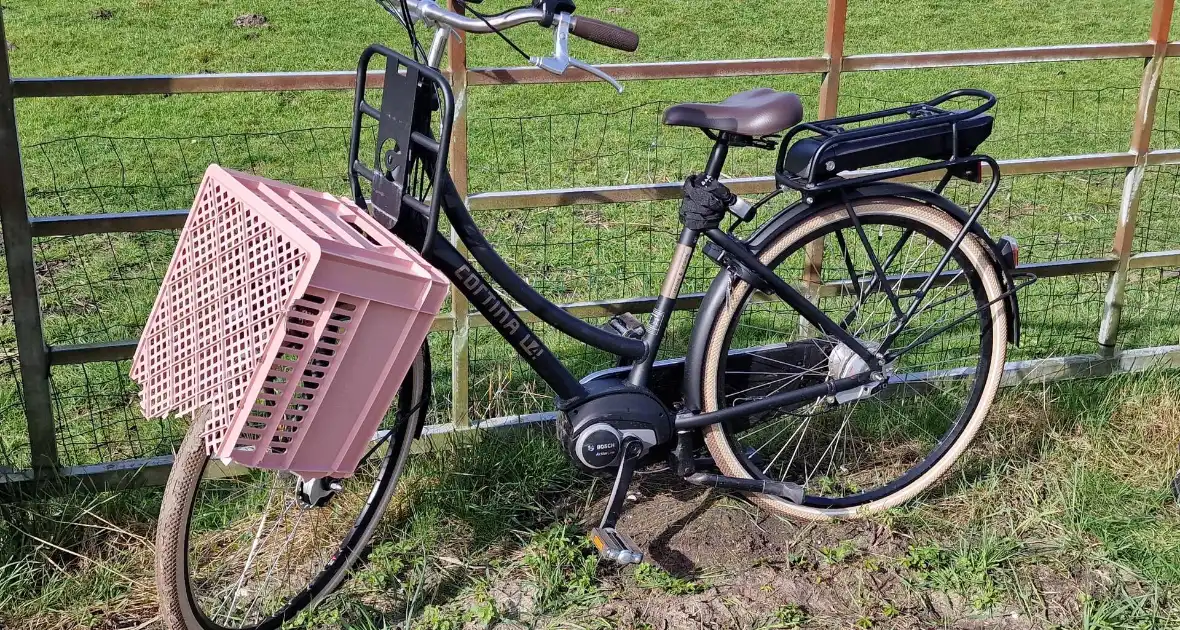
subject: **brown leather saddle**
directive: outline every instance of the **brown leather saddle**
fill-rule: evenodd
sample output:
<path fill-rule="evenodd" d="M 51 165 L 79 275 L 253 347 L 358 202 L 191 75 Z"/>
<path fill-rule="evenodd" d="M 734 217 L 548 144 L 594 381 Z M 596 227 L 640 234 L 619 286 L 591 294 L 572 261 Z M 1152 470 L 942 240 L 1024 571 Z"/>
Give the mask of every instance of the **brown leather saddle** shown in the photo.
<path fill-rule="evenodd" d="M 757 137 L 779 133 L 801 122 L 803 115 L 803 107 L 799 97 L 795 93 L 781 92 L 767 88 L 760 88 L 738 93 L 718 103 L 688 103 L 671 106 L 664 111 L 663 124 L 675 126 L 685 126 L 733 133 L 744 136 Z"/>

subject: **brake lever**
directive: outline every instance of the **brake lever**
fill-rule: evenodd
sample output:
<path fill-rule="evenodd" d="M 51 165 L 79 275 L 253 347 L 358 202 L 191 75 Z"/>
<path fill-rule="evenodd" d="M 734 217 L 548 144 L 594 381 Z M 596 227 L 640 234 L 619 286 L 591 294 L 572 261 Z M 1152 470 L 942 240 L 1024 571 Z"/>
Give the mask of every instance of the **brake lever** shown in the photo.
<path fill-rule="evenodd" d="M 624 86 L 619 82 L 604 71 L 597 67 L 571 57 L 569 60 L 569 64 L 593 75 L 612 85 L 620 94 L 624 92 Z"/>
<path fill-rule="evenodd" d="M 563 75 L 567 69 L 571 66 L 587 72 L 612 85 L 619 93 L 623 93 L 624 87 L 615 79 L 599 68 L 570 56 L 568 50 L 568 39 L 571 22 L 570 13 L 558 13 L 555 19 L 556 24 L 554 29 L 555 51 L 554 55 L 550 57 L 530 57 L 530 63 L 535 66 L 557 75 Z"/>

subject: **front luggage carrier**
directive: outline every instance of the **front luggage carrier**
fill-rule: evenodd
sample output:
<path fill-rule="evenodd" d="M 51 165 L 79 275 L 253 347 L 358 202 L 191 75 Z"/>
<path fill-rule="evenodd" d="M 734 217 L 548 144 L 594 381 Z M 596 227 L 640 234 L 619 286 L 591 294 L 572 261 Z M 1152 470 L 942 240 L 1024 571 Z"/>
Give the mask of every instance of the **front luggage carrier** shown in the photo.
<path fill-rule="evenodd" d="M 445 180 L 455 101 L 450 85 L 439 71 L 379 44 L 373 44 L 364 51 L 359 62 L 349 157 L 349 175 L 352 194 L 357 205 L 372 214 L 386 229 L 394 229 L 404 205 L 426 216 L 427 225 L 421 251 L 429 253 L 437 227 L 443 194 L 433 194 L 434 183 Z M 366 100 L 370 62 L 376 56 L 384 57 L 385 63 L 380 110 Z M 364 125 L 367 117 L 378 121 L 371 164 L 361 159 L 361 145 L 370 141 L 372 130 Z M 367 182 L 370 195 L 366 199 L 363 181 Z"/>

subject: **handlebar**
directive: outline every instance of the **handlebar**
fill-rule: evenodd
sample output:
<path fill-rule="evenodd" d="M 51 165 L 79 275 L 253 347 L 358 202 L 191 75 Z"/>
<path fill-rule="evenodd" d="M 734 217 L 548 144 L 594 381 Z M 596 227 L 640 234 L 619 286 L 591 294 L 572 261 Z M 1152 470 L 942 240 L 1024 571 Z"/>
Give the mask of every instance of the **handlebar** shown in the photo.
<path fill-rule="evenodd" d="M 573 16 L 570 28 L 570 34 L 607 47 L 626 52 L 635 52 L 639 45 L 639 36 L 632 31 L 611 23 L 583 16 Z"/>
<path fill-rule="evenodd" d="M 564 74 L 569 67 L 574 67 L 589 73 L 609 83 L 619 91 L 623 92 L 623 86 L 601 69 L 570 56 L 568 50 L 568 36 L 572 34 L 583 39 L 622 51 L 633 52 L 639 47 L 639 35 L 627 29 L 604 21 L 580 16 L 576 17 L 567 12 L 549 13 L 540 8 L 521 8 L 484 18 L 467 16 L 447 10 L 432 0 L 403 0 L 410 16 L 403 16 L 408 20 L 419 20 L 437 28 L 430 55 L 430 65 L 436 65 L 441 58 L 445 41 L 451 31 L 461 31 L 471 33 L 490 33 L 504 30 L 531 22 L 553 27 L 554 33 L 554 54 L 546 57 L 530 57 L 530 63 L 557 75 Z"/>
<path fill-rule="evenodd" d="M 523 8 L 492 16 L 486 17 L 487 21 L 453 12 L 441 7 L 432 0 L 406 0 L 406 4 L 412 14 L 427 21 L 447 26 L 455 30 L 478 34 L 491 33 L 495 30 L 504 30 L 527 23 L 543 23 L 547 16 L 543 10 L 535 8 Z M 639 44 L 639 36 L 634 32 L 615 24 L 583 16 L 570 16 L 570 33 L 576 36 L 601 45 L 627 52 L 635 52 Z"/>

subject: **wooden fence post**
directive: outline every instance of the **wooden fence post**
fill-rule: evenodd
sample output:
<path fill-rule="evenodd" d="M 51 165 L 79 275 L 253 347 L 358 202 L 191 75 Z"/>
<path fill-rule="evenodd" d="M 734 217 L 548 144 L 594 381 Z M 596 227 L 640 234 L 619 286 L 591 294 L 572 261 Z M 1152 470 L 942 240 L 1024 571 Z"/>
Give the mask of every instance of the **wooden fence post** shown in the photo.
<path fill-rule="evenodd" d="M 447 63 L 456 104 L 448 162 L 451 175 L 458 193 L 466 202 L 469 192 L 467 110 L 468 97 L 466 33 L 456 31 L 451 34 L 448 43 Z M 451 379 L 452 385 L 451 421 L 457 428 L 470 426 L 469 402 L 469 305 L 465 296 L 457 288 L 451 287 L 451 309 L 454 320 L 451 363 L 452 373 Z M 447 0 L 450 10 L 462 13 L 464 4 L 455 0 Z M 452 228 L 451 240 L 466 255 L 465 249 Z"/>
<path fill-rule="evenodd" d="M 837 116 L 840 83 L 844 54 L 847 14 L 847 0 L 828 0 L 825 34 L 824 55 L 828 63 L 828 68 L 822 78 L 819 91 L 818 118 L 823 120 Z M 823 282 L 822 271 L 824 252 L 824 240 L 818 239 L 806 245 L 802 282 L 807 293 L 813 300 L 818 300 L 818 289 Z M 807 320 L 800 318 L 800 335 L 809 336 L 816 332 Z"/>
<path fill-rule="evenodd" d="M 1125 291 L 1129 273 L 1129 262 L 1132 254 L 1138 214 L 1155 116 L 1159 87 L 1164 67 L 1175 0 L 1155 0 L 1150 35 L 1153 46 L 1152 57 L 1147 61 L 1142 79 L 1130 149 L 1135 157 L 1135 165 L 1127 171 L 1120 204 L 1120 211 L 1112 248 L 1114 254 L 1118 259 L 1118 264 L 1110 279 L 1098 336 L 1099 352 L 1105 356 L 1113 356 L 1116 350 L 1125 297 Z"/>
<path fill-rule="evenodd" d="M 33 470 L 38 478 L 56 474 L 58 462 L 51 394 L 48 350 L 44 339 L 38 293 L 31 231 L 15 115 L 14 97 L 7 46 L 0 48 L 0 220 L 11 293 L 13 314 Z M 0 40 L 4 40 L 3 10 L 0 8 Z"/>

